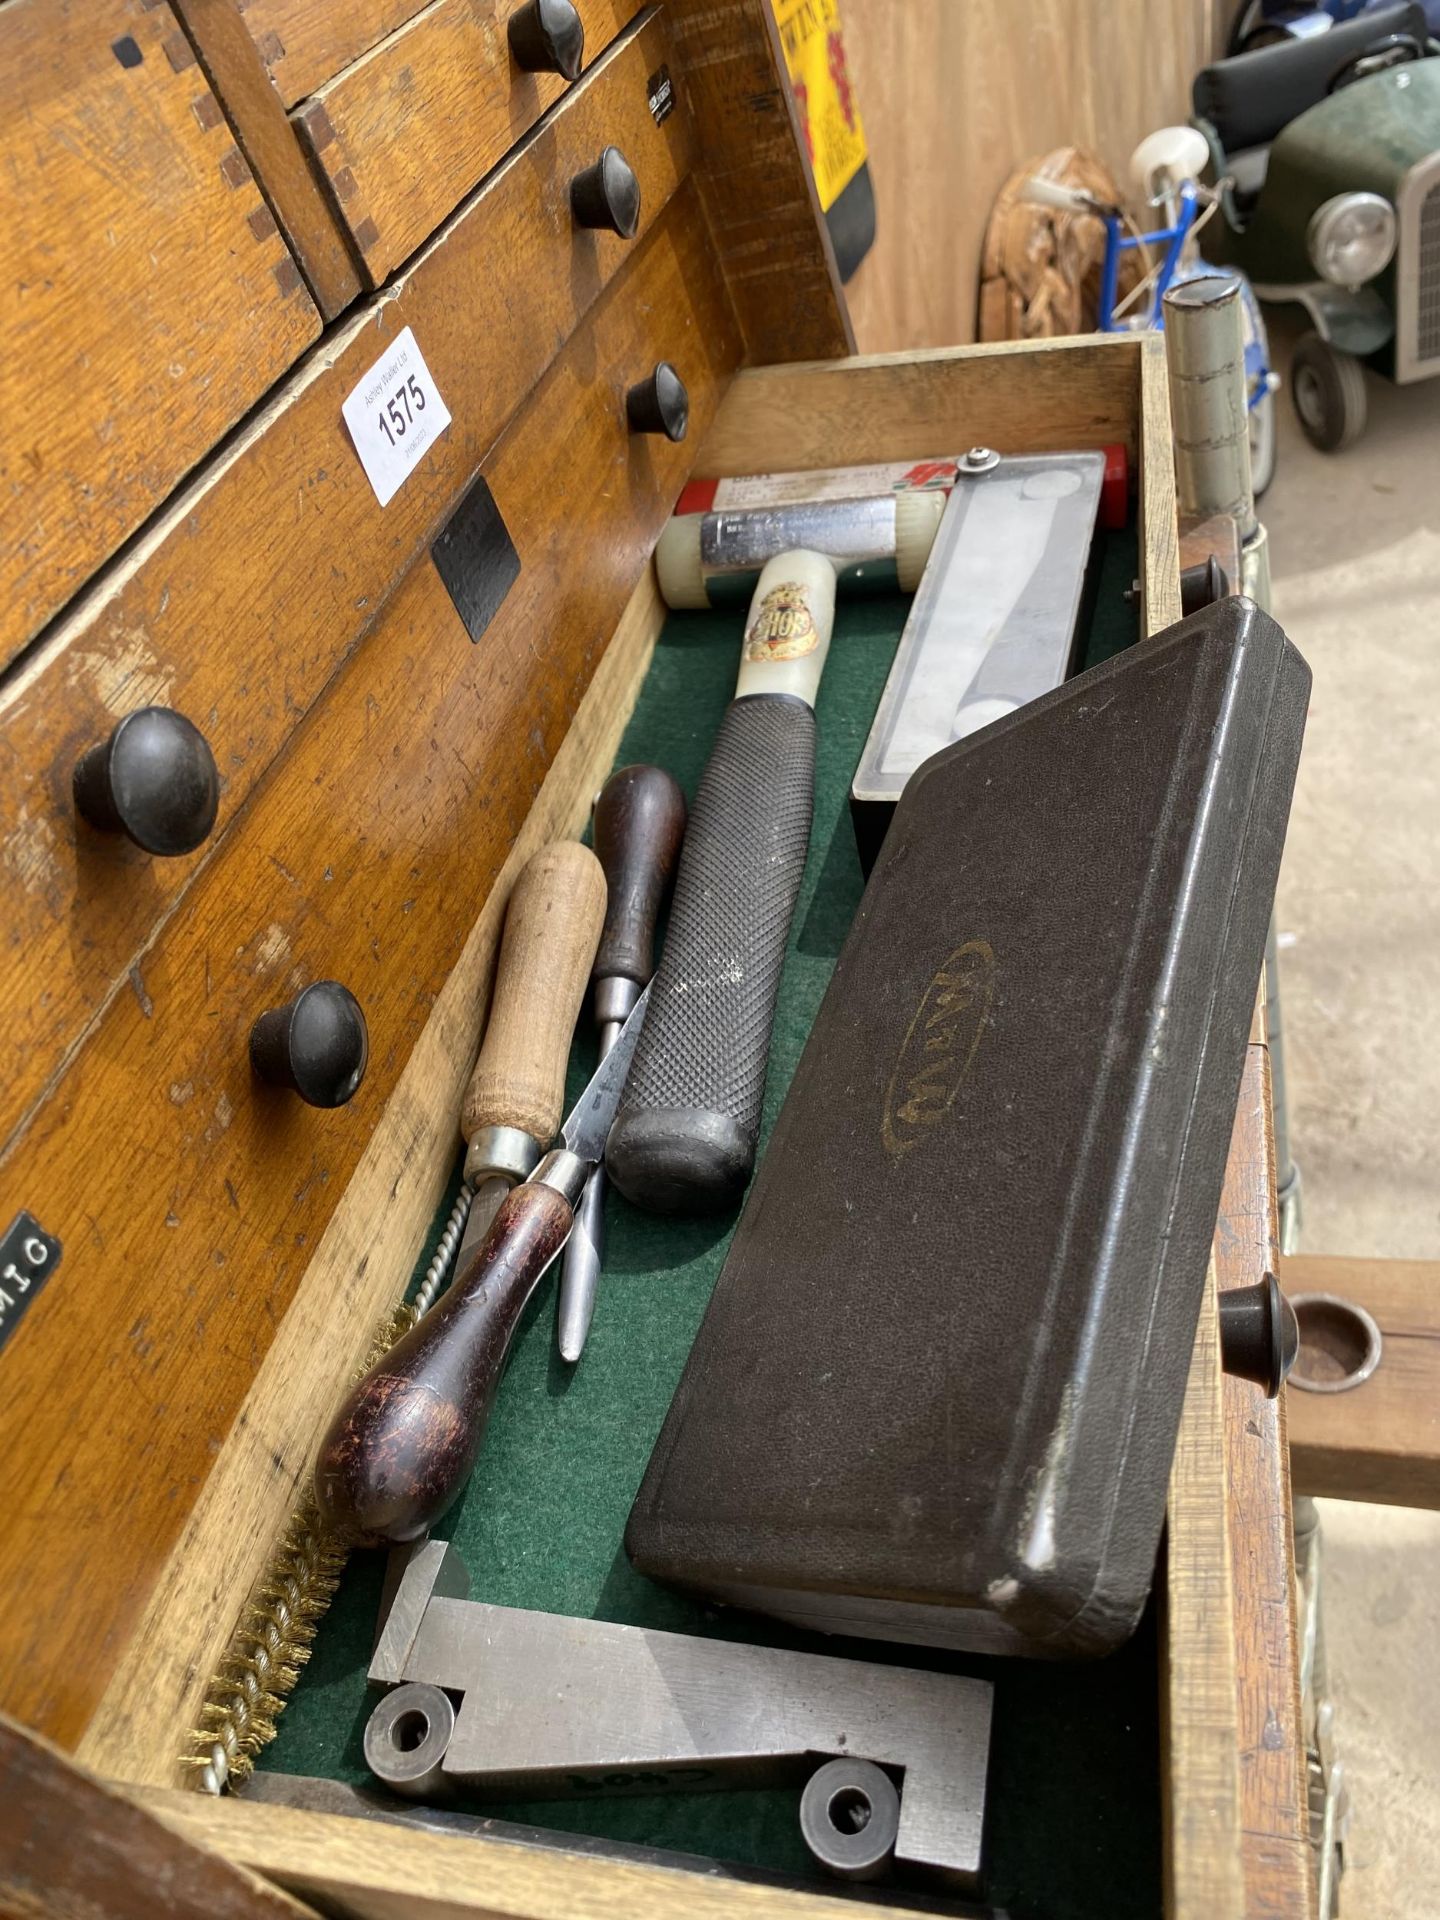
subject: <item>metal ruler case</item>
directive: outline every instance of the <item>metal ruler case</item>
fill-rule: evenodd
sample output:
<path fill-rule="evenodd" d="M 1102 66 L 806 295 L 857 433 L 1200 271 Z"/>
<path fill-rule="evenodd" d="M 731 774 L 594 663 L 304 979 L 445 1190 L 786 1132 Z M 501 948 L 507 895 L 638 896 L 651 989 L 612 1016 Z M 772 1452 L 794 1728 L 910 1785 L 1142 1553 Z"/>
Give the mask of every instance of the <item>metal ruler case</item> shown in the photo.
<path fill-rule="evenodd" d="M 1007 459 L 978 448 L 962 460 L 852 784 L 851 809 L 863 868 L 870 869 L 905 785 L 922 761 L 1062 683 L 1069 673 L 1094 583 L 1093 548 L 1106 457 L 1098 452 L 1063 452 Z M 973 467 L 977 454 L 990 464 Z"/>
<path fill-rule="evenodd" d="M 629 1520 L 626 1549 L 641 1572 L 822 1630 L 990 1651 L 1086 1655 L 1109 1651 L 1133 1630 L 1149 1589 L 1303 728 L 1310 673 L 1277 625 L 1249 602 L 1232 597 L 1182 622 L 929 760 L 907 786 L 801 1062 Z"/>

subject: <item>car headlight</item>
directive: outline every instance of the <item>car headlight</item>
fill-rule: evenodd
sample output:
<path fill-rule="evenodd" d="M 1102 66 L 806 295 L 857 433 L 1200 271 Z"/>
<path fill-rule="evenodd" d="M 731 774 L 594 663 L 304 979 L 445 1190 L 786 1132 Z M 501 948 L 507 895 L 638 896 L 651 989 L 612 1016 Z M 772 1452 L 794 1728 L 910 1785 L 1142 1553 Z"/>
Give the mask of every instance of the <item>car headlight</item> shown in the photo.
<path fill-rule="evenodd" d="M 1356 287 L 1378 275 L 1393 257 L 1396 241 L 1396 218 L 1393 206 L 1381 196 L 1370 192 L 1352 192 L 1332 197 L 1318 208 L 1308 225 L 1307 246 L 1315 269 L 1326 279 L 1339 286 Z"/>

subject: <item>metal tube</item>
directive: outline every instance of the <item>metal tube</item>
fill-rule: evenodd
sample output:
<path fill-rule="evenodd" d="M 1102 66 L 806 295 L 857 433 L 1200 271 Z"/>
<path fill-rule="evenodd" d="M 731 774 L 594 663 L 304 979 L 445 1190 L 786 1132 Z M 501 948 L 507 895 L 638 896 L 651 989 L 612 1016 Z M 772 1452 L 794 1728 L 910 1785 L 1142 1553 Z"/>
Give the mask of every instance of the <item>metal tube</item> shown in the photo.
<path fill-rule="evenodd" d="M 1297 1252 L 1301 1222 L 1301 1175 L 1291 1150 L 1283 1024 L 1275 923 L 1273 912 L 1268 933 L 1265 968 L 1266 990 L 1266 1033 L 1271 1073 L 1272 1099 L 1272 1121 L 1276 1155 L 1277 1199 L 1280 1218 L 1280 1251 L 1287 1255 Z"/>
<path fill-rule="evenodd" d="M 1178 501 L 1181 519 L 1203 519 L 1222 512 L 1236 518 L 1242 545 L 1242 590 L 1268 612 L 1271 595 L 1266 530 L 1258 523 L 1251 481 L 1248 412 L 1240 283 L 1233 275 L 1203 277 L 1170 289 L 1164 297 L 1165 320 Z M 1282 1251 L 1295 1251 L 1300 1227 L 1300 1174 L 1291 1151 L 1275 927 L 1272 915 L 1267 947 L 1267 1032 L 1272 1074 L 1272 1099 Z"/>
<path fill-rule="evenodd" d="M 1099 324 L 1102 331 L 1117 331 L 1117 324 L 1113 317 L 1118 284 L 1119 256 L 1125 245 L 1119 216 L 1112 213 L 1105 217 L 1106 243 L 1102 266 L 1102 278 L 1099 302 Z"/>
<path fill-rule="evenodd" d="M 1240 285 L 1233 275 L 1192 279 L 1172 288 L 1163 296 L 1179 511 L 1182 517 L 1202 519 L 1221 512 L 1235 516 L 1243 546 L 1256 531 L 1256 513 L 1251 480 Z"/>

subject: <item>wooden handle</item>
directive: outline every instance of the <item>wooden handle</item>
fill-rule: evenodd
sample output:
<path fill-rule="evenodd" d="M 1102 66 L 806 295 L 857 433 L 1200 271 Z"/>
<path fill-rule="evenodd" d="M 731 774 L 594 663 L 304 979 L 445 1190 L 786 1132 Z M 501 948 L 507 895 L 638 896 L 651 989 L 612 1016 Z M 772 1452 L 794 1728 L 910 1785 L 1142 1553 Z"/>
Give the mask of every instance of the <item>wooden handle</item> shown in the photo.
<path fill-rule="evenodd" d="M 538 852 L 524 867 L 509 901 L 486 1036 L 463 1102 L 462 1129 L 468 1142 L 485 1126 L 514 1127 L 530 1135 L 542 1148 L 548 1145 L 561 1121 L 568 1054 L 605 914 L 606 884 L 597 856 L 577 842 L 559 842 Z"/>
<path fill-rule="evenodd" d="M 321 1445 L 315 1473 L 315 1497 L 325 1519 L 352 1541 L 402 1543 L 419 1537 L 444 1514 L 463 1489 L 474 1465 L 516 1327 L 539 1280 L 563 1245 L 574 1219 L 565 1197 L 543 1184 L 526 1182 L 507 1195 L 487 1235 L 437 1306 L 348 1394 Z"/>
<path fill-rule="evenodd" d="M 607 907 L 593 974 L 596 980 L 622 978 L 644 987 L 654 970 L 654 941 L 659 909 L 673 879 L 686 823 L 686 808 L 682 790 L 670 774 L 656 765 L 637 765 L 619 769 L 606 784 L 595 805 L 594 842 L 607 884 Z"/>

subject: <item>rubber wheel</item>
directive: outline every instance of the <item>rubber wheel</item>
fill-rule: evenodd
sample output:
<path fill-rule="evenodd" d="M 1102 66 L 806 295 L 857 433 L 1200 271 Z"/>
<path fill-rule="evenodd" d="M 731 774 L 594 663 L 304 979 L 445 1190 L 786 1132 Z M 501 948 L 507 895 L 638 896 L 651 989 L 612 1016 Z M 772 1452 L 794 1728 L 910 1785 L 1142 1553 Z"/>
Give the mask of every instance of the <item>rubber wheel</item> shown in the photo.
<path fill-rule="evenodd" d="M 1290 376 L 1293 403 L 1302 429 L 1312 444 L 1321 451 L 1338 452 L 1355 441 L 1363 431 L 1368 407 L 1363 370 L 1356 358 L 1338 350 L 1312 331 L 1305 333 L 1295 345 Z"/>
<path fill-rule="evenodd" d="M 1259 27 L 1246 35 L 1239 49 L 1240 52 L 1250 52 L 1287 42 L 1293 37 L 1282 29 L 1274 27 Z"/>
<path fill-rule="evenodd" d="M 1247 39 L 1261 15 L 1261 0 L 1241 0 L 1232 19 L 1226 46 L 1227 57 L 1233 57 L 1243 50 Z"/>
<path fill-rule="evenodd" d="M 1274 392 L 1269 390 L 1249 411 L 1249 435 L 1252 496 L 1258 500 L 1265 493 L 1273 480 L 1276 463 L 1277 431 Z"/>
<path fill-rule="evenodd" d="M 1276 382 L 1270 370 L 1272 365 L 1267 332 L 1260 307 L 1247 283 L 1246 331 L 1253 327 L 1254 342 L 1258 347 L 1261 364 L 1266 370 L 1267 390 L 1250 409 L 1248 414 L 1252 496 L 1257 500 L 1267 491 L 1274 477 L 1277 454 Z M 1250 342 L 1247 337 L 1247 356 Z"/>
<path fill-rule="evenodd" d="M 1226 51 L 1228 58 L 1269 45 L 1276 44 L 1291 37 L 1284 27 L 1264 22 L 1262 0 L 1241 0 L 1231 22 Z"/>

